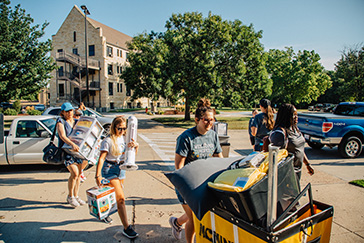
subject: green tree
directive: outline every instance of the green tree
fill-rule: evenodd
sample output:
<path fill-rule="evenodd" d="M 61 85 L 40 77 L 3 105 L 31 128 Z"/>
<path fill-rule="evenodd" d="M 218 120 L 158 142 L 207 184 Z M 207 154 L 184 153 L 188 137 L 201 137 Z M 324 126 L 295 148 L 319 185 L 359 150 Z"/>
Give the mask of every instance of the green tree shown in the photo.
<path fill-rule="evenodd" d="M 273 49 L 268 51 L 269 55 L 267 65 L 267 69 L 273 82 L 273 89 L 271 98 L 274 103 L 281 103 L 285 102 L 295 104 L 299 104 L 304 102 L 309 103 L 315 100 L 329 88 L 331 87 L 332 83 L 329 76 L 320 62 L 319 64 L 320 56 L 313 51 L 299 51 L 296 55 L 291 47 L 284 50 Z"/>
<path fill-rule="evenodd" d="M 49 83 L 50 73 L 56 67 L 52 59 L 48 54 L 51 49 L 51 40 L 43 42 L 37 40 L 44 35 L 44 30 L 49 23 L 44 23 L 41 28 L 37 25 L 32 26 L 34 20 L 28 15 L 26 15 L 25 10 L 20 8 L 20 5 L 17 5 L 14 10 L 11 9 L 9 0 L 0 0 L 0 101 L 8 101 L 11 99 L 35 99 L 39 92 L 43 88 Z"/>
<path fill-rule="evenodd" d="M 335 65 L 335 77 L 337 80 L 338 85 L 339 101 L 364 101 L 364 46 L 360 47 L 361 46 L 357 45 L 343 50 L 341 58 Z"/>
<path fill-rule="evenodd" d="M 186 13 L 184 14 L 174 14 L 166 23 L 166 31 L 158 34 L 154 33 L 140 35 L 133 39 L 129 46 L 132 51 L 129 56 L 130 65 L 122 75 L 128 87 L 134 90 L 133 97 L 136 98 L 145 96 L 162 97 L 175 101 L 182 99 L 185 101 L 185 119 L 189 121 L 191 104 L 195 104 L 198 99 L 204 97 L 210 98 L 214 104 L 220 104 L 227 100 L 235 107 L 248 107 L 256 100 L 271 93 L 271 82 L 268 77 L 265 67 L 266 54 L 259 40 L 262 36 L 262 32 L 255 32 L 252 25 L 246 27 L 238 19 L 232 22 L 222 20 L 220 16 L 210 14 L 204 19 L 201 13 Z"/>

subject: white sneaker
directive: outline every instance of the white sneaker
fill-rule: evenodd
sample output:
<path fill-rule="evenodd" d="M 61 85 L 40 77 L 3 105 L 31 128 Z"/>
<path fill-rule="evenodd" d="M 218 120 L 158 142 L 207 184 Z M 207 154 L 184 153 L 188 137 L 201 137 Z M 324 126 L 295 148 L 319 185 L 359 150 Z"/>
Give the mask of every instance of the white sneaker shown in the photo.
<path fill-rule="evenodd" d="M 82 198 L 76 197 L 76 199 L 80 206 L 87 204 L 86 203 L 86 202 L 81 199 Z"/>
<path fill-rule="evenodd" d="M 169 220 L 169 224 L 171 225 L 172 229 L 172 233 L 176 240 L 180 240 L 182 237 L 182 227 L 177 225 L 176 222 L 177 224 L 177 218 L 175 217 L 170 217 Z"/>
<path fill-rule="evenodd" d="M 79 202 L 77 201 L 75 197 L 71 197 L 67 196 L 67 203 L 71 205 L 71 206 L 75 208 L 76 207 L 80 206 Z"/>

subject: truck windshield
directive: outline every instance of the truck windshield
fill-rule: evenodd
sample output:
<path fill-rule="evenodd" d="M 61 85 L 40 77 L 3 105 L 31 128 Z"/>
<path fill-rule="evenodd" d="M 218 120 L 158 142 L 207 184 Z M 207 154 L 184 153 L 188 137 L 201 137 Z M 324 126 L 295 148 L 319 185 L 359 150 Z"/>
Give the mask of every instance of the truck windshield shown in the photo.
<path fill-rule="evenodd" d="M 49 119 L 41 120 L 41 124 L 42 123 L 53 133 L 55 127 L 56 121 L 55 119 L 51 118 Z"/>

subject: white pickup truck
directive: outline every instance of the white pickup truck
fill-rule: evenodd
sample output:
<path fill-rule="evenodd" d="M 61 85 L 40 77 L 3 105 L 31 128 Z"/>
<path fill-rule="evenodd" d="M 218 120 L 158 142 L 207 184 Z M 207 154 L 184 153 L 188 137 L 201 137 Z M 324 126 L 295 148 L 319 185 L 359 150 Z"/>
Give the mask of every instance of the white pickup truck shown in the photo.
<path fill-rule="evenodd" d="M 42 115 L 40 116 L 21 116 L 17 117 L 13 120 L 9 130 L 4 132 L 4 143 L 0 145 L 0 165 L 27 164 L 39 164 L 46 163 L 42 161 L 43 154 L 43 148 L 49 143 L 52 132 L 53 133 L 56 121 L 56 116 L 46 116 Z M 55 138 L 55 144 L 59 144 L 56 136 Z"/>

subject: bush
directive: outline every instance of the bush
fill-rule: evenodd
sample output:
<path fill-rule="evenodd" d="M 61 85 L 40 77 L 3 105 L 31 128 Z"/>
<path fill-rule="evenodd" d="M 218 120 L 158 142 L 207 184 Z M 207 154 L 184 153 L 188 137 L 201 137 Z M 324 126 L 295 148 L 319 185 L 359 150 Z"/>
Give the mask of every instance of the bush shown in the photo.
<path fill-rule="evenodd" d="M 13 104 L 13 109 L 14 109 L 19 113 L 21 110 L 21 104 L 19 100 L 16 100 Z"/>
<path fill-rule="evenodd" d="M 5 115 L 9 115 L 13 116 L 18 115 L 18 113 L 15 109 L 10 108 L 6 109 L 3 113 Z"/>
<path fill-rule="evenodd" d="M 43 112 L 38 110 L 32 109 L 28 109 L 27 112 L 27 114 L 32 115 L 41 115 L 42 113 Z"/>

